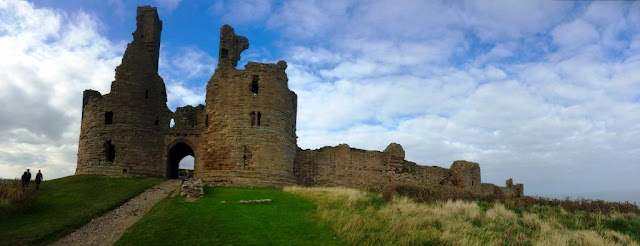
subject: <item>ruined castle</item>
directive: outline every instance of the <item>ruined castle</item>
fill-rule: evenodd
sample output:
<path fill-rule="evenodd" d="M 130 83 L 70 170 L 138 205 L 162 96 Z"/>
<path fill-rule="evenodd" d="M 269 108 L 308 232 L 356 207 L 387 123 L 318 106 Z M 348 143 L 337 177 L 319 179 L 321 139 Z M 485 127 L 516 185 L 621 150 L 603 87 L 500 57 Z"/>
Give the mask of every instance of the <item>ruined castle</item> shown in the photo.
<path fill-rule="evenodd" d="M 334 186 L 377 188 L 393 185 L 413 185 L 433 188 L 448 187 L 480 194 L 500 194 L 508 196 L 523 196 L 523 185 L 508 181 L 505 188 L 481 182 L 480 167 L 476 162 L 456 161 L 448 168 L 422 166 L 404 159 L 405 153 L 401 145 L 392 142 L 384 151 L 369 151 L 351 148 L 345 144 L 313 150 L 302 150 L 297 145 L 296 127 L 297 95 L 288 88 L 287 65 L 283 60 L 273 64 L 250 62 L 241 70 L 236 68 L 242 52 L 250 47 L 247 38 L 235 34 L 232 27 L 225 25 L 221 28 L 217 68 L 206 86 L 206 105 L 178 107 L 174 113 L 167 106 L 167 96 L 164 82 L 158 73 L 158 65 L 162 24 L 154 7 L 144 6 L 137 9 L 137 25 L 132 42 L 128 44 L 121 63 L 115 70 L 115 79 L 112 83 L 110 93 L 104 95 L 94 90 L 86 90 L 83 94 L 81 131 L 79 141 L 76 174 L 100 174 L 114 176 L 164 176 L 170 178 L 178 178 L 178 165 L 181 159 L 189 155 L 194 157 L 194 176 L 210 183 L 243 186 L 283 186 L 287 185 Z M 175 125 L 169 126 L 172 119 Z"/>

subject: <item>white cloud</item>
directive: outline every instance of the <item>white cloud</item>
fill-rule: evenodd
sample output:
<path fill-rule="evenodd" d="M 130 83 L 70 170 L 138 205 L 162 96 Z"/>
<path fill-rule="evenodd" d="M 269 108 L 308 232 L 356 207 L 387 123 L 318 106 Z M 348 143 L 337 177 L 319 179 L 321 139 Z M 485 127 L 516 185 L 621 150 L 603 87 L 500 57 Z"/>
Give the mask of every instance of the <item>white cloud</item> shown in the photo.
<path fill-rule="evenodd" d="M 182 83 L 175 81 L 165 81 L 167 84 L 167 90 L 168 104 L 171 108 L 178 107 L 182 107 L 188 105 L 196 106 L 199 104 L 204 104 L 205 94 L 204 89 L 200 89 L 188 88 L 182 85 Z"/>
<path fill-rule="evenodd" d="M 584 45 L 591 44 L 599 40 L 599 33 L 592 25 L 581 19 L 576 19 L 569 23 L 557 26 L 552 32 L 553 39 L 555 43 L 561 46 L 567 46 L 579 48 L 583 48 Z"/>
<path fill-rule="evenodd" d="M 114 67 L 118 64 L 124 47 L 122 43 L 115 44 L 105 39 L 96 31 L 98 23 L 92 16 L 82 12 L 68 14 L 52 10 L 35 8 L 32 4 L 21 1 L 3 1 L 0 5 L 0 48 L 0 89 L 0 103 L 5 106 L 0 109 L 1 119 L 3 127 L 0 133 L 0 175 L 6 178 L 16 177 L 27 168 L 42 169 L 47 178 L 51 178 L 72 174 L 75 169 L 81 104 L 82 91 L 89 88 L 97 89 L 104 93 L 108 92 L 109 83 L 114 77 Z"/>
<path fill-rule="evenodd" d="M 211 76 L 217 65 L 217 61 L 207 53 L 195 47 L 171 47 L 164 44 L 159 63 L 159 72 L 163 77 L 175 79 L 187 80 Z"/>
<path fill-rule="evenodd" d="M 346 58 L 340 55 L 321 47 L 312 47 L 314 48 L 300 46 L 296 46 L 291 48 L 289 52 L 289 62 L 301 63 L 308 66 L 323 66 L 327 64 L 335 64 Z M 640 40 L 639 45 L 640 47 Z"/>
<path fill-rule="evenodd" d="M 168 9 L 170 11 L 172 11 L 176 9 L 182 0 L 154 0 L 158 6 Z"/>
<path fill-rule="evenodd" d="M 211 6 L 210 10 L 216 17 L 220 17 L 229 24 L 240 24 L 256 22 L 265 20 L 271 12 L 272 0 L 243 0 L 229 1 L 221 0 L 216 2 Z"/>
<path fill-rule="evenodd" d="M 426 40 L 447 38 L 449 32 L 461 26 L 463 20 L 460 14 L 460 6 L 456 3 L 450 3 L 442 1 L 431 1 L 407 0 L 403 1 L 383 0 L 384 1 L 361 2 L 355 3 L 350 18 L 351 23 L 345 26 L 348 33 L 352 33 L 356 37 L 390 37 L 407 42 L 418 40 L 422 41 Z"/>
<path fill-rule="evenodd" d="M 159 65 L 159 73 L 163 78 L 166 85 L 168 105 L 171 109 L 188 105 L 196 106 L 199 104 L 204 104 L 205 94 L 205 88 L 201 85 L 208 80 L 213 73 L 218 62 L 207 53 L 195 47 L 173 47 L 164 45 L 162 50 Z"/>
<path fill-rule="evenodd" d="M 346 21 L 348 10 L 353 1 L 289 1 L 283 3 L 281 7 L 275 10 L 272 15 L 268 18 L 267 26 L 271 28 L 283 28 L 287 34 L 296 36 L 296 39 L 304 39 L 321 36 L 327 33 L 330 33 Z"/>
<path fill-rule="evenodd" d="M 462 14 L 465 23 L 471 26 L 482 40 L 491 41 L 509 39 L 518 39 L 523 37 L 547 32 L 549 28 L 564 18 L 567 11 L 571 9 L 573 4 L 565 2 L 529 1 L 506 0 L 504 1 L 465 1 Z"/>

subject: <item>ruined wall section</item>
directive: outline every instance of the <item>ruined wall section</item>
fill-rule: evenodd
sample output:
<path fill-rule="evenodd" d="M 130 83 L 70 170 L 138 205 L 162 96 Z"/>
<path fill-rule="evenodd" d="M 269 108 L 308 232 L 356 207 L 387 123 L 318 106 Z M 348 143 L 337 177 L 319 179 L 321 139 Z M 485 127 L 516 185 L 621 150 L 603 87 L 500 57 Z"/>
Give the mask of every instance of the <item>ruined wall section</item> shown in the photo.
<path fill-rule="evenodd" d="M 174 125 L 171 129 L 172 131 L 181 132 L 198 132 L 204 130 L 207 123 L 205 119 L 205 105 L 200 104 L 196 107 L 189 105 L 182 107 L 178 107 L 173 115 Z"/>
<path fill-rule="evenodd" d="M 506 187 L 500 187 L 493 184 L 487 183 L 482 183 L 481 193 L 484 195 L 496 195 L 508 197 L 523 197 L 524 195 L 523 190 L 525 185 L 521 184 L 513 184 L 513 180 L 511 178 L 506 181 Z"/>
<path fill-rule="evenodd" d="M 414 185 L 418 186 L 431 185 L 435 186 L 449 184 L 451 174 L 448 169 L 437 167 L 428 167 L 404 160 L 404 151 L 399 144 L 392 143 L 383 152 L 377 151 L 370 151 L 352 148 L 345 144 L 341 144 L 335 147 L 325 147 L 315 150 L 305 150 L 299 149 L 296 158 L 296 180 L 298 184 L 313 186 L 341 186 L 367 188 L 380 189 L 392 185 Z"/>
<path fill-rule="evenodd" d="M 295 168 L 296 183 L 309 186 L 335 186 L 358 187 L 366 187 L 384 184 L 386 180 L 383 174 L 384 168 L 383 164 L 386 156 L 380 151 L 367 151 L 359 149 L 351 148 L 346 144 L 341 144 L 335 147 L 325 147 L 315 150 L 306 150 L 298 149 Z"/>
<path fill-rule="evenodd" d="M 296 182 L 301 185 L 312 186 L 340 186 L 364 188 L 379 190 L 390 186 L 407 185 L 432 188 L 436 189 L 446 187 L 457 189 L 476 194 L 501 194 L 507 196 L 518 196 L 518 192 L 522 193 L 522 184 L 501 187 L 480 183 L 480 169 L 478 163 L 463 161 L 455 161 L 449 169 L 435 166 L 422 166 L 404 159 L 405 155 L 403 148 L 398 144 L 392 143 L 383 152 L 377 151 L 369 151 L 352 148 L 345 144 L 341 144 L 335 147 L 325 147 L 315 150 L 306 150 L 298 149 L 295 162 L 295 168 Z"/>
<path fill-rule="evenodd" d="M 172 112 L 166 106 L 166 92 L 163 80 L 157 73 L 162 23 L 159 19 L 155 8 L 146 6 L 137 8 L 137 28 L 133 34 L 133 41 L 128 44 L 121 64 L 116 69 L 115 81 L 111 83 L 111 92 L 103 96 L 94 91 L 85 91 L 86 102 L 83 102 L 83 119 L 79 143 L 77 174 L 95 173 L 115 176 L 142 175 L 162 176 L 166 172 L 162 161 L 163 157 L 164 133 L 168 128 Z"/>
<path fill-rule="evenodd" d="M 475 193 L 480 193 L 482 189 L 481 186 L 481 177 L 479 164 L 474 162 L 470 162 L 462 160 L 458 160 L 453 163 L 450 168 L 451 172 L 451 177 L 452 185 L 466 190 L 469 190 Z"/>
<path fill-rule="evenodd" d="M 206 117 L 208 121 L 204 143 L 206 147 L 201 168 L 195 176 L 214 183 L 257 186 L 278 186 L 294 184 L 293 168 L 296 151 L 296 139 L 295 132 L 297 95 L 288 88 L 288 81 L 285 71 L 287 65 L 283 60 L 275 64 L 268 64 L 249 62 L 243 70 L 236 70 L 235 65 L 240 58 L 239 53 L 249 46 L 244 37 L 236 36 L 230 26 L 224 25 L 221 30 L 221 47 L 229 50 L 227 56 L 220 55 L 219 65 L 207 86 L 206 105 Z"/>

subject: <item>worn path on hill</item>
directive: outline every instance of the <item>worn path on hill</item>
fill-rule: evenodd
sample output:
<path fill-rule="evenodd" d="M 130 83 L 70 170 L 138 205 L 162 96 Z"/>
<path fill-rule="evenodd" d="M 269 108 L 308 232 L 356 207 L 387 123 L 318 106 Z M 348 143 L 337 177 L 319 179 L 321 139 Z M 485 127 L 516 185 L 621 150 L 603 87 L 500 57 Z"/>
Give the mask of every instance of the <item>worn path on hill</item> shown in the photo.
<path fill-rule="evenodd" d="M 57 241 L 52 245 L 113 245 L 123 234 L 127 229 L 141 219 L 155 204 L 175 191 L 181 185 L 181 180 L 177 179 L 172 179 L 164 181 L 149 188 L 139 195 L 131 199 L 116 209 L 112 210 L 101 216 L 93 219 L 87 224 L 70 234 Z"/>

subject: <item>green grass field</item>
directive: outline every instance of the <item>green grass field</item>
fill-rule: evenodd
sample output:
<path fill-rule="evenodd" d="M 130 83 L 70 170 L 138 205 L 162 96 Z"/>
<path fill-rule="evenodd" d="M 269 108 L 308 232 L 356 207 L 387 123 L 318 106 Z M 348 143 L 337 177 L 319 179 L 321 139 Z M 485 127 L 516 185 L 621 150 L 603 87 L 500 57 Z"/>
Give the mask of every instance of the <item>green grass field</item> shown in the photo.
<path fill-rule="evenodd" d="M 159 178 L 111 178 L 95 175 L 77 175 L 46 181 L 42 183 L 32 208 L 26 212 L 15 214 L 0 221 L 0 245 L 12 245 L 45 244 L 71 232 L 87 223 L 93 218 L 116 207 L 150 187 L 165 179 Z M 33 189 L 33 183 L 28 187 Z"/>
<path fill-rule="evenodd" d="M 205 187 L 205 197 L 193 202 L 186 202 L 182 197 L 168 198 L 159 203 L 139 222 L 127 230 L 117 245 L 269 245 L 335 245 L 342 244 L 331 229 L 331 225 L 321 220 L 317 215 L 317 207 L 311 202 L 293 194 L 286 193 L 279 189 L 264 188 Z M 254 200 L 267 198 L 272 199 L 270 203 L 237 203 L 241 200 Z"/>

